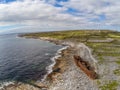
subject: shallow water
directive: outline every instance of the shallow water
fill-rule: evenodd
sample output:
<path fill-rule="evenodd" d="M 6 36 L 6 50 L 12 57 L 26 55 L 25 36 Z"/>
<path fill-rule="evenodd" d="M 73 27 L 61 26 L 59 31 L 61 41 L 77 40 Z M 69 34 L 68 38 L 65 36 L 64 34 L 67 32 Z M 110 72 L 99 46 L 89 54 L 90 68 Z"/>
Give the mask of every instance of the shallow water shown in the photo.
<path fill-rule="evenodd" d="M 54 43 L 49 43 L 49 42 L 36 39 L 28 39 L 16 37 L 16 35 L 3 35 L 5 36 L 0 36 L 0 82 L 13 81 L 21 81 L 23 82 L 28 81 L 32 81 L 41 80 L 43 77 L 47 72 L 46 67 L 53 63 L 50 58 L 52 58 L 54 56 L 58 49 L 62 48 L 62 46 L 53 44 Z"/>

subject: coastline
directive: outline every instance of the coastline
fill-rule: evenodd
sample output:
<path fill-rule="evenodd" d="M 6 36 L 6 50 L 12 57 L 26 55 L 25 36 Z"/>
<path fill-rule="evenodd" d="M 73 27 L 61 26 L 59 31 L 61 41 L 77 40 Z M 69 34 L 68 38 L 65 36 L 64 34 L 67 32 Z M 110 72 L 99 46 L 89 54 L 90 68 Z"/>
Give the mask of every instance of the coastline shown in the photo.
<path fill-rule="evenodd" d="M 57 43 L 58 45 L 58 43 L 62 45 L 66 45 L 70 46 L 66 49 L 62 51 L 62 53 L 61 57 L 55 60 L 56 62 L 57 63 L 53 66 L 53 70 L 48 76 L 47 78 L 49 82 L 49 80 L 51 80 L 48 85 L 49 86 L 47 90 L 85 90 L 89 88 L 89 90 L 98 90 L 97 84 L 96 83 L 94 79 L 94 81 L 89 78 L 83 71 L 78 68 L 74 62 L 73 57 L 73 55 L 78 55 L 79 49 L 77 49 L 81 47 L 78 46 L 82 45 L 86 46 L 82 43 L 79 45 L 79 43 L 76 44 L 76 46 L 72 42 L 62 41 L 61 40 L 59 41 L 58 39 Z M 64 65 L 59 69 L 64 69 L 60 72 L 61 71 L 55 72 L 54 71 L 55 70 L 58 68 L 60 68 L 58 67 L 64 63 L 65 64 L 66 62 L 66 65 Z M 55 41 L 51 39 L 50 38 L 50 42 L 57 44 L 56 43 L 56 39 Z M 90 57 L 94 59 L 93 61 L 95 61 L 95 59 L 94 58 L 90 56 Z M 90 48 L 86 47 L 84 47 L 88 49 Z M 46 40 L 49 41 L 49 39 Z M 76 48 L 77 45 L 78 48 Z M 64 58 L 66 60 L 63 60 Z M 44 40 L 43 38 L 42 40 Z M 90 51 L 89 53 L 91 53 Z M 63 59 L 61 59 L 62 57 Z M 64 61 L 61 61 L 62 60 Z"/>
<path fill-rule="evenodd" d="M 120 33 L 118 32 L 106 30 L 102 30 L 100 31 L 96 30 L 88 31 L 89 30 L 78 31 L 74 30 L 76 31 L 65 31 L 53 32 L 33 33 L 24 34 L 20 35 L 20 37 L 29 38 L 39 39 L 53 43 L 60 45 L 66 46 L 66 45 L 70 47 L 68 48 L 61 53 L 61 57 L 59 57 L 56 61 L 55 59 L 56 63 L 54 66 L 58 69 L 55 69 L 53 68 L 55 72 L 54 73 L 49 75 L 51 77 L 47 78 L 46 79 L 46 80 L 42 82 L 37 81 L 34 85 L 28 84 L 23 84 L 17 87 L 18 88 L 7 89 L 5 90 L 119 90 L 120 88 L 120 55 L 119 57 L 120 49 Z M 81 57 L 82 57 L 82 59 L 86 61 L 86 60 L 90 62 L 91 65 L 95 66 L 95 72 L 97 72 L 99 76 L 98 75 L 99 78 L 95 80 L 91 80 L 80 68 L 76 66 L 74 60 L 73 55 L 77 55 Z M 57 68 L 59 67 L 58 66 L 64 67 L 64 72 L 60 72 L 61 68 Z M 53 80 L 50 78 L 53 77 Z M 19 88 L 21 88 L 23 89 L 19 89 Z"/>
<path fill-rule="evenodd" d="M 52 83 L 50 82 L 51 84 L 47 86 L 50 86 L 48 90 L 54 90 L 52 89 L 57 90 L 67 90 L 67 88 L 69 88 L 68 90 L 77 90 L 81 89 L 85 90 L 84 86 L 80 88 L 78 88 L 79 86 L 75 88 L 73 88 L 77 83 L 84 84 L 84 82 L 88 84 L 86 84 L 86 88 L 90 88 L 91 86 L 91 89 L 89 90 L 93 90 L 93 89 L 97 90 L 98 88 L 96 84 L 96 82 L 95 82 L 91 80 L 88 76 L 84 74 L 84 72 L 79 69 L 75 64 L 73 59 L 73 55 L 80 55 L 78 54 L 84 55 L 81 57 L 87 60 L 91 58 L 92 61 L 90 62 L 94 62 L 96 63 L 95 59 L 91 56 L 93 55 L 89 55 L 91 54 L 91 51 L 89 50 L 85 53 L 86 50 L 85 49 L 89 49 L 87 46 L 82 43 L 73 42 L 69 41 L 55 40 L 57 39 L 47 38 L 47 39 L 44 37 L 40 38 L 39 39 L 51 42 L 57 44 L 65 46 L 68 46 L 68 48 L 60 52 L 62 52 L 61 55 L 62 53 L 61 57 L 55 60 L 56 62 L 56 63 L 53 67 L 53 71 L 52 73 L 48 75 L 48 78 L 54 77 L 54 80 L 53 78 Z M 71 71 L 75 71 L 76 72 L 71 74 L 75 74 L 75 77 L 81 75 L 79 76 L 82 76 L 77 78 L 79 79 L 83 77 L 84 78 L 81 82 L 76 80 L 76 84 L 75 82 L 74 84 L 75 80 L 73 80 L 74 81 L 72 86 L 66 85 L 64 87 L 64 89 L 62 86 L 55 87 L 60 84 L 61 85 L 61 83 L 62 77 L 66 77 L 64 79 L 67 81 L 67 79 L 69 80 L 68 78 L 72 77 L 67 74 L 66 76 L 66 73 L 71 73 Z M 54 70 L 58 68 L 58 66 L 63 64 L 64 63 L 68 64 L 61 67 L 61 69 L 64 69 L 63 72 L 59 72 L 55 73 L 57 72 L 54 73 Z M 83 51 L 79 51 L 80 47 L 82 50 L 82 47 L 84 47 L 84 50 L 83 53 L 79 53 Z M 68 84 L 69 82 L 69 85 L 71 81 L 72 82 L 72 80 L 67 82 L 64 82 L 64 84 Z M 84 54 L 89 54 L 88 58 L 86 58 L 86 56 Z M 70 70 L 72 69 L 70 68 L 76 68 L 74 69 Z M 95 65 L 92 63 L 91 63 L 91 64 Z M 90 84 L 91 82 L 92 82 L 92 84 Z M 93 85 L 93 82 L 95 83 Z M 74 65 L 73 67 L 71 66 Z M 89 83 L 87 83 L 88 81 Z M 64 59 L 61 59 L 62 58 Z M 65 88 L 66 86 L 66 89 Z M 58 89 L 55 89 L 56 88 Z"/>
<path fill-rule="evenodd" d="M 51 60 L 53 63 L 47 67 L 46 68 L 46 69 L 48 72 L 41 81 L 44 82 L 44 81 L 48 76 L 48 75 L 52 73 L 55 68 L 58 69 L 57 68 L 58 63 L 59 65 L 59 60 L 62 56 L 62 51 L 66 50 L 68 47 L 69 46 L 66 46 L 62 48 L 57 50 L 57 51 L 54 57 L 51 58 Z M 57 67 L 55 67 L 55 66 L 56 66 Z"/>
<path fill-rule="evenodd" d="M 73 57 L 74 54 L 78 54 L 78 52 L 76 52 L 76 48 L 73 47 L 75 47 L 72 42 L 61 41 L 57 40 L 49 39 L 51 40 L 47 39 L 47 40 L 45 39 L 45 41 L 48 41 L 52 43 L 53 43 L 65 46 L 67 48 L 61 49 L 60 48 L 57 52 L 57 56 L 58 56 L 57 58 L 55 57 L 52 58 L 53 62 L 53 64 L 47 68 L 50 68 L 48 69 L 52 68 L 52 70 L 49 70 L 49 74 L 47 74 L 42 82 L 39 82 L 39 81 L 34 84 L 39 87 L 32 86 L 25 84 L 21 84 L 16 87 L 12 86 L 6 89 L 7 90 L 22 90 L 22 89 L 26 90 L 30 90 L 31 87 L 32 89 L 33 90 L 81 90 L 79 89 L 85 90 L 85 88 L 92 88 L 88 90 L 93 90 L 94 87 L 95 89 L 96 90 L 97 90 L 97 88 L 95 84 L 94 83 L 93 85 L 94 81 L 92 81 L 85 75 L 83 71 L 82 71 L 76 66 L 74 62 Z M 44 38 L 37 38 L 43 40 L 44 40 Z M 85 87 L 83 84 L 87 83 Z M 79 80 L 81 81 L 78 81 Z M 70 89 L 67 89 L 68 88 Z"/>

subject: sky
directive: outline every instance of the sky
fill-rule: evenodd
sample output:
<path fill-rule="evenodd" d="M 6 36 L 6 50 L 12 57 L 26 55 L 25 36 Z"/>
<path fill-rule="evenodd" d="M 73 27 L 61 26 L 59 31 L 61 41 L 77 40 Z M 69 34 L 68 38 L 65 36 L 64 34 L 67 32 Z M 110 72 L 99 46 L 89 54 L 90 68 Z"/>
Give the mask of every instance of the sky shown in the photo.
<path fill-rule="evenodd" d="M 116 30 L 120 31 L 120 0 L 0 0 L 0 33 L 11 32 L 28 32 L 33 31 L 31 32 L 40 31 L 61 30 L 78 29 L 109 29 Z"/>

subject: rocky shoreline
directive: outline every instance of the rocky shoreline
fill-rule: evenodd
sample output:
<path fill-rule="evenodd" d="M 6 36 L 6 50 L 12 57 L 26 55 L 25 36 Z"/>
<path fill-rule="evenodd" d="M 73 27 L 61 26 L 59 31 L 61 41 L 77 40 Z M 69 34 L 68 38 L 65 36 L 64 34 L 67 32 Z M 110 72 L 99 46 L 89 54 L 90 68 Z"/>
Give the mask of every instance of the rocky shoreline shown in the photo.
<path fill-rule="evenodd" d="M 20 84 L 16 86 L 10 86 L 4 90 L 98 90 L 98 88 L 96 84 L 95 80 L 92 80 L 84 74 L 84 72 L 78 68 L 74 62 L 73 57 L 73 55 L 77 55 L 80 54 L 75 45 L 79 45 L 77 44 L 75 44 L 71 42 L 66 41 L 62 41 L 56 40 L 49 38 L 45 39 L 47 38 L 37 38 L 39 39 L 49 41 L 56 44 L 66 45 L 69 46 L 67 49 L 62 50 L 60 54 L 62 56 L 56 59 L 56 64 L 52 67 L 53 71 L 49 74 L 43 82 L 37 82 L 33 84 L 35 85 L 24 84 Z M 84 54 L 88 54 L 90 52 L 86 51 L 88 52 L 84 52 Z M 81 56 L 87 60 L 85 56 L 86 55 Z M 90 56 L 87 58 L 90 59 Z M 82 48 L 83 47 L 78 47 L 81 48 Z M 30 37 L 33 38 L 35 37 Z M 28 38 L 27 36 L 26 38 Z M 81 50 L 83 49 L 79 49 Z M 81 52 L 83 51 L 79 51 Z"/>
<path fill-rule="evenodd" d="M 95 80 L 91 80 L 83 71 L 78 68 L 74 62 L 73 57 L 75 55 L 80 55 L 80 52 L 84 52 L 82 53 L 81 54 L 82 58 L 86 60 L 91 63 L 92 66 L 94 66 L 93 62 L 94 63 L 95 63 L 94 60 L 93 61 L 90 55 L 87 56 L 89 57 L 86 57 L 86 54 L 90 54 L 90 52 L 89 51 L 85 51 L 85 47 L 86 48 L 83 43 L 79 44 L 81 43 L 76 43 L 74 44 L 73 42 L 63 41 L 57 41 L 57 43 L 64 45 L 68 45 L 70 47 L 68 48 L 67 49 L 62 51 L 62 58 L 64 58 L 60 60 L 66 59 L 64 60 L 67 64 L 65 66 L 61 67 L 61 69 L 66 68 L 64 69 L 66 70 L 61 73 L 57 72 L 61 75 L 49 74 L 55 77 L 53 81 L 52 79 L 53 83 L 50 86 L 48 90 L 98 90 L 97 84 Z M 58 61 L 59 59 L 55 62 L 57 62 L 55 66 L 54 67 L 57 68 L 59 67 L 55 67 L 58 66 L 57 63 L 61 64 L 64 62 L 62 60 L 62 63 L 61 63 Z M 51 40 L 50 38 L 50 42 L 52 42 L 56 43 L 56 41 L 57 40 Z M 80 50 L 84 49 L 83 51 L 79 51 L 80 48 Z M 89 60 L 90 58 L 91 60 L 90 62 Z M 96 66 L 95 69 L 97 69 Z M 53 71 L 52 73 L 54 73 Z M 54 69 L 53 70 L 54 72 Z"/>

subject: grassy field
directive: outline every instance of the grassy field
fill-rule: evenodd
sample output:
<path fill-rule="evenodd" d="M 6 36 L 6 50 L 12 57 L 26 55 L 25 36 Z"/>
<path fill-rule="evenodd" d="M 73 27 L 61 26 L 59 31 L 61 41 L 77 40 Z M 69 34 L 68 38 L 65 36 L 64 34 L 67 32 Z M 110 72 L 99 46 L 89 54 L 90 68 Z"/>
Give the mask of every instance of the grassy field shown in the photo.
<path fill-rule="evenodd" d="M 33 33 L 25 34 L 21 35 L 21 36 L 37 38 L 42 37 L 46 37 L 53 38 L 57 40 L 62 40 L 76 42 L 81 42 L 85 44 L 94 51 L 92 53 L 95 57 L 98 61 L 100 70 L 102 67 L 104 70 L 100 72 L 101 76 L 99 82 L 103 82 L 101 83 L 99 83 L 98 87 L 99 86 L 101 90 L 117 90 L 117 88 L 119 85 L 120 79 L 119 81 L 120 75 L 120 32 L 107 30 L 74 30 L 70 31 L 61 31 L 51 32 Z M 110 66 L 114 65 L 115 68 L 114 69 Z M 113 76 L 114 78 L 111 78 L 111 74 Z"/>
<path fill-rule="evenodd" d="M 53 38 L 59 40 L 63 40 L 76 42 L 80 42 L 84 43 L 88 46 L 93 49 L 93 53 L 95 53 L 99 56 L 101 57 L 102 56 L 119 56 L 120 52 L 120 32 L 107 30 L 74 30 L 70 31 L 63 31 L 49 32 L 35 33 L 31 33 L 23 35 L 23 36 L 30 37 L 38 38 L 41 37 L 46 37 Z"/>

